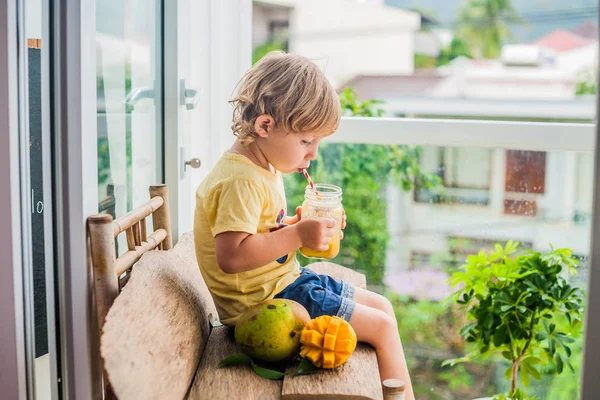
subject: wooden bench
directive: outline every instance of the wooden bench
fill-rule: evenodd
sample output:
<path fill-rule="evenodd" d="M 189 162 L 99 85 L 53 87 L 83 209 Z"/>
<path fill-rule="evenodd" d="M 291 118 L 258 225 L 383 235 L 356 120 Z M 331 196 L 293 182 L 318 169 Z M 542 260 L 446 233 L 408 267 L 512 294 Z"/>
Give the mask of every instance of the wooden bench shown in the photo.
<path fill-rule="evenodd" d="M 91 216 L 88 220 L 94 280 L 96 312 L 100 339 L 101 367 L 105 378 L 105 398 L 134 399 L 377 399 L 383 398 L 375 353 L 372 347 L 361 343 L 347 363 L 337 369 L 316 374 L 293 377 L 294 368 L 290 367 L 283 380 L 268 380 L 255 375 L 248 366 L 216 367 L 221 359 L 238 352 L 229 327 L 219 326 L 215 306 L 199 271 L 195 256 L 193 233 L 184 233 L 176 245 L 172 247 L 169 210 L 168 189 L 164 184 L 150 187 L 151 200 L 114 221 L 110 215 L 102 214 Z M 361 287 L 366 287 L 365 275 L 328 262 L 310 264 L 315 271 L 332 275 Z M 129 250 L 117 259 L 115 252 L 115 237 L 125 231 Z M 145 218 L 151 214 L 153 221 L 153 232 L 147 236 Z"/>

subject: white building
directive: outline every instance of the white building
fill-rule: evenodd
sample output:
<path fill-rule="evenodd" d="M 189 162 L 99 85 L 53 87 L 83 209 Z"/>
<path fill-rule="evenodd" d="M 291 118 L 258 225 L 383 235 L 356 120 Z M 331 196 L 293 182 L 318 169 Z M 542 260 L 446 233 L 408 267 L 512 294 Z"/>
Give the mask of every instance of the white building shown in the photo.
<path fill-rule="evenodd" d="M 392 244 L 388 255 L 386 268 L 388 275 L 417 266 L 423 267 L 436 262 L 430 261 L 451 250 L 460 253 L 476 251 L 497 241 L 517 240 L 537 250 L 548 250 L 550 244 L 556 247 L 569 247 L 583 257 L 589 254 L 589 223 L 592 206 L 593 153 L 512 151 L 503 149 L 470 147 L 425 147 L 420 164 L 427 171 L 438 171 L 445 183 L 445 196 L 441 200 L 422 190 L 409 197 L 393 187 L 388 192 Z M 356 89 L 362 99 L 384 99 L 390 116 L 441 118 L 588 122 L 595 119 L 595 98 L 575 97 L 575 86 L 581 69 L 566 61 L 567 53 L 557 62 L 548 60 L 549 52 L 527 46 L 504 49 L 502 60 L 485 61 L 460 59 L 436 71 L 419 71 L 414 76 L 358 77 L 347 84 Z M 580 66 L 594 66 L 593 51 L 586 46 L 580 49 Z M 464 239 L 462 248 L 450 249 L 457 238 Z M 489 133 L 482 129 L 481 136 Z M 571 68 L 562 68 L 563 63 Z"/>
<path fill-rule="evenodd" d="M 289 50 L 303 55 L 312 59 L 319 64 L 333 84 L 337 86 L 358 75 L 387 75 L 412 74 L 414 70 L 414 50 L 415 36 L 420 27 L 420 16 L 416 13 L 384 5 L 379 1 L 332 0 L 325 1 L 317 0 L 289 1 L 261 0 L 254 1 L 253 16 L 253 41 L 255 45 L 261 44 L 277 35 L 283 28 L 289 31 Z"/>

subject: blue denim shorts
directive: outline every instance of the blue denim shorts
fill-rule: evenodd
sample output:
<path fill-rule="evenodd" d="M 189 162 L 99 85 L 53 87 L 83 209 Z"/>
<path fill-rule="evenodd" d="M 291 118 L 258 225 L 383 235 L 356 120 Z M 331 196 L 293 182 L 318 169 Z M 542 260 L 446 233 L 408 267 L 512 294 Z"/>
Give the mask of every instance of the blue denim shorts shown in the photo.
<path fill-rule="evenodd" d="M 355 290 L 354 286 L 343 281 L 338 281 L 327 275 L 318 274 L 308 268 L 305 267 L 301 269 L 300 276 L 292 283 L 273 297 L 277 298 L 281 298 L 293 300 L 303 305 L 307 310 L 311 318 L 315 318 L 324 315 L 337 316 L 349 321 L 356 304 L 353 299 Z"/>

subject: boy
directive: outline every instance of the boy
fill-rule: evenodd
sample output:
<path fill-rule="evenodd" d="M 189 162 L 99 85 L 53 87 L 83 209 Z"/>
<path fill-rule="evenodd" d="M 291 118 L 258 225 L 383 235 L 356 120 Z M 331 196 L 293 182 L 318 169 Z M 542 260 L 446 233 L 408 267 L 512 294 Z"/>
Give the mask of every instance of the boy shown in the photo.
<path fill-rule="evenodd" d="M 293 217 L 285 217 L 286 203 L 281 174 L 300 172 L 316 159 L 320 141 L 338 130 L 341 114 L 340 99 L 321 71 L 309 60 L 301 56 L 276 52 L 263 57 L 242 79 L 237 96 L 231 101 L 234 105 L 233 130 L 237 140 L 197 189 L 194 227 L 196 253 L 201 272 L 215 302 L 221 320 L 225 325 L 234 326 L 239 316 L 249 307 L 273 297 L 293 299 L 306 307 L 312 319 L 320 315 L 337 315 L 347 320 L 354 329 L 359 340 L 371 344 L 376 350 L 381 380 L 396 378 L 405 381 L 407 399 L 414 398 L 393 308 L 389 301 L 382 296 L 300 267 L 294 253 L 300 246 L 321 251 L 327 250 L 336 222 L 332 219 L 302 220 L 300 206 Z"/>

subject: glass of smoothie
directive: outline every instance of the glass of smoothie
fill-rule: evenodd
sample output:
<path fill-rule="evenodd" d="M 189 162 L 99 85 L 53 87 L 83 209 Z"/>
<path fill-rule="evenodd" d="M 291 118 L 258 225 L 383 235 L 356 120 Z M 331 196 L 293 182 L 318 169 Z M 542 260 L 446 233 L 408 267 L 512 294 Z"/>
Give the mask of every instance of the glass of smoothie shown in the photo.
<path fill-rule="evenodd" d="M 340 248 L 341 230 L 343 213 L 342 200 L 342 189 L 338 186 L 327 184 L 314 184 L 313 186 L 309 185 L 306 188 L 304 201 L 302 205 L 302 219 L 333 218 L 336 222 L 335 231 L 328 249 L 325 251 L 318 251 L 303 247 L 300 248 L 300 253 L 306 257 L 321 259 L 331 259 L 338 255 Z"/>

